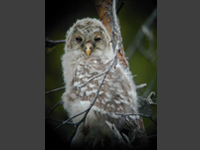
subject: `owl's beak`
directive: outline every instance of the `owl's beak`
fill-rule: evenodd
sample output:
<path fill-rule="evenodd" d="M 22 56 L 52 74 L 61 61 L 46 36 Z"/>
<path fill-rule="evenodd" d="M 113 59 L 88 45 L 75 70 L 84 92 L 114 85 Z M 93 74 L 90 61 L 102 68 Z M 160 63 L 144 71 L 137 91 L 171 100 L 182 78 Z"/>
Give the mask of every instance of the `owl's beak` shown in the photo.
<path fill-rule="evenodd" d="M 85 47 L 85 52 L 88 57 L 89 57 L 92 51 L 92 44 L 90 42 L 86 42 Z"/>

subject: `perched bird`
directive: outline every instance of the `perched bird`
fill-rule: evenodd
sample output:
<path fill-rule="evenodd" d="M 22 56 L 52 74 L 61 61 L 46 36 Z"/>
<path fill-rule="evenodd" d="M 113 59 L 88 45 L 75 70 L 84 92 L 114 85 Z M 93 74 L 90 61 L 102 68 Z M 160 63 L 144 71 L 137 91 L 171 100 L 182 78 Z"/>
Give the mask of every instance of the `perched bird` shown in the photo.
<path fill-rule="evenodd" d="M 82 147 L 91 148 L 115 148 L 113 147 L 132 148 L 137 147 L 137 141 L 145 141 L 146 136 L 142 120 L 139 115 L 130 115 L 128 116 L 116 114 L 119 113 L 138 113 L 138 107 L 136 87 L 133 81 L 131 73 L 120 64 L 119 60 L 116 66 L 111 68 L 106 76 L 95 103 L 87 115 L 84 127 L 82 129 L 82 123 L 79 127 L 71 142 L 71 146 L 77 148 L 77 147 L 84 148 Z M 94 76 L 104 72 L 111 62 L 114 56 L 111 39 L 106 29 L 100 21 L 96 19 L 84 18 L 86 19 L 79 20 L 71 27 L 67 33 L 66 38 L 65 52 L 62 57 L 63 75 L 66 86 L 66 91 L 62 97 L 65 109 L 68 113 L 70 118 L 87 109 L 90 105 L 97 91 L 99 85 L 102 79 L 102 75 L 93 79 L 83 86 L 82 85 Z M 79 122 L 83 115 L 74 118 L 72 122 Z"/>

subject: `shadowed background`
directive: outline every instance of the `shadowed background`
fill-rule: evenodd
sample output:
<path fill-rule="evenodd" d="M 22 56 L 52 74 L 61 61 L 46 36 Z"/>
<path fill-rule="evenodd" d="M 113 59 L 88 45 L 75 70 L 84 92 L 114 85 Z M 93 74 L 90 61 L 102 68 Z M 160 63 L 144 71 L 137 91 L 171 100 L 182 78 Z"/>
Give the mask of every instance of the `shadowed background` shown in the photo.
<path fill-rule="evenodd" d="M 123 42 L 124 48 L 129 61 L 130 69 L 133 75 L 138 75 L 134 79 L 136 85 L 147 83 L 147 87 L 137 90 L 139 96 L 147 97 L 150 92 L 153 91 L 155 92 L 157 98 L 157 69 L 156 65 L 157 61 L 157 23 L 156 18 L 153 22 L 148 31 L 147 35 L 140 42 L 138 47 L 136 48 L 134 44 L 136 37 L 142 26 L 157 6 L 157 0 L 126 0 L 124 5 L 120 11 L 118 17 L 120 21 L 121 31 Z M 45 1 L 45 37 L 54 40 L 61 40 L 65 39 L 66 32 L 76 21 L 76 20 L 88 17 L 93 18 L 98 18 L 98 15 L 92 0 L 86 0 L 62 1 L 56 0 L 58 1 Z M 59 44 L 52 49 L 52 51 L 45 55 L 45 91 L 47 91 L 60 87 L 64 86 L 62 75 L 61 57 L 64 52 L 64 44 Z M 67 142 L 69 139 L 73 129 L 73 126 L 69 125 L 64 125 L 53 133 L 53 129 L 57 127 L 61 123 L 55 121 L 49 120 L 45 120 L 45 139 L 46 143 L 45 145 L 46 149 L 57 148 L 67 147 L 68 143 Z M 55 104 L 61 100 L 61 97 L 64 90 L 63 90 L 45 95 L 45 114 L 47 114 Z M 61 120 L 66 120 L 68 117 L 62 106 L 58 106 L 49 117 Z M 151 120 L 147 118 L 143 118 L 146 130 L 148 135 L 155 135 L 157 130 L 155 124 Z M 156 118 L 157 116 L 157 106 L 152 106 L 153 113 L 153 117 Z"/>

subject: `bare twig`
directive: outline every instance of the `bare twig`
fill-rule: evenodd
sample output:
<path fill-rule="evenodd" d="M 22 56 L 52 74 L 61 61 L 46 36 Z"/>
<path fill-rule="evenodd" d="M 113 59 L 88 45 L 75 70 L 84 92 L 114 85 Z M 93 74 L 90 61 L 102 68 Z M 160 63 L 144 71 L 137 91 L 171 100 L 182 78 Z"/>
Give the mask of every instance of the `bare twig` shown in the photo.
<path fill-rule="evenodd" d="M 122 0 L 121 4 L 120 5 L 117 9 L 117 15 L 121 9 L 124 5 L 126 0 Z"/>
<path fill-rule="evenodd" d="M 151 135 L 147 137 L 148 139 L 151 138 L 157 137 L 157 135 Z"/>
<path fill-rule="evenodd" d="M 47 117 L 44 119 L 46 119 L 58 122 L 63 122 L 63 120 L 59 120 L 52 118 Z"/>
<path fill-rule="evenodd" d="M 58 91 L 65 89 L 65 86 L 64 86 L 62 87 L 61 87 L 48 91 L 45 92 L 45 94 L 47 94 Z"/>
<path fill-rule="evenodd" d="M 80 88 L 84 86 L 89 82 L 94 79 L 105 74 L 107 71 L 107 70 L 102 73 L 96 75 L 87 80 L 85 83 L 77 87 Z"/>
<path fill-rule="evenodd" d="M 146 97 L 148 98 L 145 98 L 141 96 L 139 98 L 145 101 L 150 105 L 157 105 L 157 103 L 154 103 L 152 98 L 154 98 L 156 94 L 154 93 L 156 92 L 151 91 L 153 92 L 149 92 L 151 93 Z"/>
<path fill-rule="evenodd" d="M 157 103 L 154 103 L 152 99 L 154 96 L 155 98 L 156 93 L 155 95 L 155 91 L 154 93 L 153 91 L 148 95 L 147 100 L 150 105 L 157 105 Z"/>
<path fill-rule="evenodd" d="M 62 99 L 61 101 L 58 102 L 49 112 L 46 116 L 46 118 L 49 116 L 58 105 L 62 105 L 63 103 Z"/>
<path fill-rule="evenodd" d="M 116 9 L 116 0 L 113 0 L 112 9 L 112 13 L 113 17 L 111 17 L 112 23 L 113 21 L 112 28 L 112 37 L 113 45 L 113 49 L 115 53 L 121 51 L 121 55 L 123 53 L 121 49 L 122 43 L 122 41 L 120 29 L 117 18 Z M 115 66 L 117 63 L 117 58 L 115 60 Z M 115 43 L 115 36 L 116 38 L 116 46 Z M 115 56 L 117 57 L 117 55 Z"/>
<path fill-rule="evenodd" d="M 150 103 L 148 98 L 140 97 L 142 96 L 138 97 L 139 98 L 143 100 L 143 101 L 147 101 L 150 105 L 155 106 L 158 104 L 154 102 L 153 102 L 151 98 L 150 102 L 151 101 Z"/>
<path fill-rule="evenodd" d="M 80 121 L 77 123 L 70 122 L 71 120 L 81 115 L 87 111 L 89 109 L 87 109 L 82 112 L 66 120 L 61 123 L 63 124 L 61 124 L 54 129 L 56 130 L 61 127 L 61 126 L 65 124 L 69 124 L 78 125 Z"/>
<path fill-rule="evenodd" d="M 46 55 L 52 51 L 54 46 L 58 45 L 59 44 L 64 44 L 65 42 L 65 40 L 51 40 L 47 38 L 45 40 L 45 55 Z"/>
<path fill-rule="evenodd" d="M 45 48 L 51 48 L 57 45 L 58 44 L 63 44 L 67 41 L 63 40 L 51 40 L 47 38 L 45 40 Z"/>
<path fill-rule="evenodd" d="M 157 78 L 157 74 L 151 81 L 144 93 L 143 92 L 142 97 L 147 97 L 148 95 L 156 84 Z"/>
<path fill-rule="evenodd" d="M 138 86 L 137 84 L 136 89 L 140 89 L 146 87 L 148 85 L 145 83 L 139 85 Z"/>
<path fill-rule="evenodd" d="M 127 116 L 132 115 L 139 115 L 139 116 L 148 118 L 152 121 L 157 125 L 157 123 L 152 117 L 152 115 L 148 115 L 140 113 L 120 113 L 116 112 L 117 115 Z"/>

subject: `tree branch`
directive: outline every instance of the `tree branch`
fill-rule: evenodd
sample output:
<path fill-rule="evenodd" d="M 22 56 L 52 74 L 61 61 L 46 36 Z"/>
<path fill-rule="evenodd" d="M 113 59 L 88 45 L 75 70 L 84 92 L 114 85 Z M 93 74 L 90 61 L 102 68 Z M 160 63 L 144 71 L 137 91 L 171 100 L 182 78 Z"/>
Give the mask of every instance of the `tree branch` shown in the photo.
<path fill-rule="evenodd" d="M 152 63 L 156 66 L 156 64 L 154 62 L 155 59 L 150 55 L 149 54 L 146 50 L 144 50 L 140 44 L 142 40 L 145 35 L 145 34 L 148 35 L 147 33 L 150 33 L 148 32 L 150 27 L 157 15 L 157 9 L 156 7 L 150 16 L 141 27 L 137 34 L 136 35 L 134 39 L 128 47 L 126 53 L 130 60 L 138 47 L 139 49 L 139 51 Z"/>
<path fill-rule="evenodd" d="M 45 40 L 45 55 L 52 51 L 53 47 L 59 44 L 64 44 L 65 42 L 65 40 L 51 40 L 47 38 Z"/>
<path fill-rule="evenodd" d="M 48 38 L 46 38 L 45 41 L 45 48 L 51 48 L 59 44 L 64 44 L 65 42 L 65 40 L 51 40 Z"/>
<path fill-rule="evenodd" d="M 148 85 L 145 83 L 139 85 L 138 86 L 137 84 L 136 89 L 140 89 L 146 87 Z"/>
<path fill-rule="evenodd" d="M 44 119 L 46 119 L 58 122 L 63 122 L 63 120 L 59 120 L 52 118 L 47 117 Z"/>
<path fill-rule="evenodd" d="M 62 105 L 63 103 L 62 99 L 61 101 L 58 102 L 49 112 L 46 116 L 46 118 L 51 114 L 58 105 Z"/>
<path fill-rule="evenodd" d="M 122 0 L 121 4 L 120 5 L 117 9 L 117 15 L 121 9 L 124 5 L 126 1 L 127 0 Z"/>
<path fill-rule="evenodd" d="M 116 1 L 106 0 L 93 0 L 95 4 L 97 12 L 101 21 L 106 28 L 109 34 L 112 39 L 112 44 L 115 45 L 115 43 L 117 43 L 117 39 L 116 36 L 114 36 L 113 28 L 117 27 L 112 25 L 114 25 L 114 16 L 115 14 L 116 18 L 115 20 L 119 30 L 118 30 L 120 33 L 119 23 L 116 14 Z M 118 51 L 118 55 L 119 61 L 123 64 L 125 68 L 128 68 L 129 66 L 127 59 L 126 59 L 124 50 L 121 36 L 121 32 L 120 35 L 120 42 L 121 40 L 120 46 L 120 50 Z M 113 8 L 113 3 L 115 3 L 115 11 Z M 124 5 L 125 0 L 123 3 L 120 5 Z M 115 48 L 115 46 L 114 47 L 113 45 L 113 51 Z"/>
<path fill-rule="evenodd" d="M 58 91 L 65 89 L 65 86 L 64 86 L 62 87 L 61 87 L 48 91 L 45 92 L 45 94 L 47 94 Z"/>

